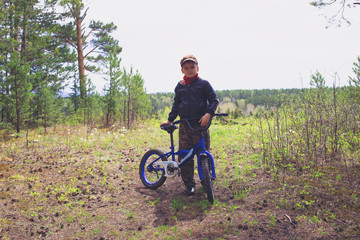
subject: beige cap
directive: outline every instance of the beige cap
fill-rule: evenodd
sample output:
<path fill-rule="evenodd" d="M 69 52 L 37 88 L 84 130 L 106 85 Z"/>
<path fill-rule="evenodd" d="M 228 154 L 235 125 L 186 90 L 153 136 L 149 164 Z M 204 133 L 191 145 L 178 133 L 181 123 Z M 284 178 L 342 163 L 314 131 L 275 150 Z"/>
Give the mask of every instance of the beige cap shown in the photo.
<path fill-rule="evenodd" d="M 180 62 L 180 64 L 182 67 L 184 63 L 188 61 L 191 61 L 197 64 L 198 64 L 198 62 L 195 56 L 194 56 L 190 54 L 191 55 L 187 55 L 182 58 Z"/>

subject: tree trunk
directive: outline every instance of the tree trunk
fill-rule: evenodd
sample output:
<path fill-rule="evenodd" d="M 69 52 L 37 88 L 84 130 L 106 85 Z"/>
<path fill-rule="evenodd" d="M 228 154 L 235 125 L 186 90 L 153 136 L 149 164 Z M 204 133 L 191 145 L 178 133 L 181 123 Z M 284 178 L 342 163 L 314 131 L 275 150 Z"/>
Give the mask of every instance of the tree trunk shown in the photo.
<path fill-rule="evenodd" d="M 17 133 L 20 133 L 21 119 L 21 111 L 19 97 L 19 87 L 20 87 L 18 83 L 18 73 L 16 65 L 11 71 L 12 71 L 11 75 L 14 76 L 14 84 L 15 100 L 16 120 L 16 129 Z M 14 32 L 13 33 L 13 37 L 16 43 L 19 42 L 19 23 L 15 17 L 14 20 L 14 29 L 13 27 Z M 15 58 L 12 60 L 19 61 L 19 47 L 15 45 L 14 50 Z"/>
<path fill-rule="evenodd" d="M 107 128 L 109 125 L 109 110 L 110 112 L 109 108 L 111 107 L 108 106 L 106 117 L 106 124 Z"/>
<path fill-rule="evenodd" d="M 130 126 L 130 103 L 131 97 L 130 90 L 128 91 L 128 95 L 127 110 L 127 119 L 128 117 L 127 121 L 128 119 L 127 123 L 127 127 L 129 130 Z"/>
<path fill-rule="evenodd" d="M 78 63 L 79 72 L 80 82 L 80 94 L 82 99 L 85 99 L 86 95 L 86 86 L 85 71 L 85 67 L 83 49 L 82 30 L 81 24 L 82 26 L 82 20 L 80 16 L 80 9 L 79 7 L 78 13 L 76 19 L 77 40 Z"/>
<path fill-rule="evenodd" d="M 3 107 L 2 112 L 3 116 L 2 117 L 2 121 L 7 121 L 5 122 L 10 123 L 12 122 L 12 118 L 10 112 L 10 104 L 8 99 L 7 98 Z M 5 96 L 10 96 L 10 83 L 8 82 L 10 77 L 8 70 L 6 68 L 4 76 L 5 85 L 5 89 L 4 90 Z M 6 54 L 5 58 L 5 62 L 4 66 L 8 66 L 8 57 Z"/>
<path fill-rule="evenodd" d="M 124 98 L 123 114 L 123 121 L 125 125 L 126 123 L 126 99 Z"/>
<path fill-rule="evenodd" d="M 23 12 L 24 10 L 23 25 L 22 39 L 21 52 L 21 59 L 24 64 L 26 63 L 26 54 L 27 56 L 26 49 L 26 42 L 27 34 L 26 36 L 27 28 L 27 19 L 26 10 L 27 4 L 26 6 L 26 1 L 24 1 L 24 5 Z"/>
<path fill-rule="evenodd" d="M 16 107 L 15 105 L 16 109 L 16 129 L 17 133 L 20 133 L 21 117 L 21 112 L 19 104 L 18 87 L 17 74 L 15 69 L 15 77 L 14 81 L 15 87 L 15 91 Z"/>

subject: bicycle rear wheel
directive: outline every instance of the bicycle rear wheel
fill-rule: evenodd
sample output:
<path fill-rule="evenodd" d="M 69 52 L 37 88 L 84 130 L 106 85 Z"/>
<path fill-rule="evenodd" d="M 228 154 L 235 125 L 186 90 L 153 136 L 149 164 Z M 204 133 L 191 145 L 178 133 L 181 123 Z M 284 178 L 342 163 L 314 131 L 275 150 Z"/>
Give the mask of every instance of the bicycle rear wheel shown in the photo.
<path fill-rule="evenodd" d="M 211 169 L 210 166 L 209 158 L 204 156 L 203 158 L 202 156 L 200 160 L 203 177 L 203 179 L 202 181 L 204 189 L 207 195 L 208 201 L 212 204 L 214 201 L 214 197 L 212 179 L 212 175 L 210 169 Z"/>
<path fill-rule="evenodd" d="M 153 149 L 148 151 L 147 151 L 142 158 L 140 164 L 139 168 L 139 172 L 140 178 L 145 187 L 152 189 L 155 189 L 159 187 L 165 182 L 166 178 L 164 175 L 165 173 L 164 167 L 156 165 L 155 159 L 159 159 L 156 161 L 167 161 L 166 157 L 159 158 L 165 154 L 161 151 L 157 149 Z"/>

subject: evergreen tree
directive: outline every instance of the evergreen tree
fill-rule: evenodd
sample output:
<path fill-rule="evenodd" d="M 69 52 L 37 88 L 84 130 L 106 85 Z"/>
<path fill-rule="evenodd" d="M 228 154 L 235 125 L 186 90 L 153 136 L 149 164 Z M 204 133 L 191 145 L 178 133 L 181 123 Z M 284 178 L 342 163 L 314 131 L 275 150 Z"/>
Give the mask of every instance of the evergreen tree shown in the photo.
<path fill-rule="evenodd" d="M 109 83 L 103 88 L 106 94 L 104 98 L 105 106 L 105 125 L 108 126 L 110 125 L 110 122 L 114 121 L 116 113 L 117 113 L 120 107 L 119 101 L 120 93 L 120 80 L 122 73 L 120 66 L 121 60 L 118 56 L 122 50 L 117 40 L 110 38 L 108 44 L 103 46 L 104 56 L 100 56 L 96 61 L 101 63 L 104 65 L 106 78 L 104 79 Z"/>
<path fill-rule="evenodd" d="M 81 98 L 85 99 L 86 93 L 86 77 L 85 70 L 92 72 L 100 71 L 96 65 L 92 65 L 91 62 L 95 63 L 105 58 L 106 52 L 106 47 L 112 43 L 113 39 L 110 35 L 117 28 L 113 23 L 105 24 L 99 21 L 90 20 L 89 31 L 83 27 L 84 20 L 86 16 L 87 10 L 84 11 L 84 5 L 82 0 L 60 0 L 60 5 L 65 8 L 64 16 L 65 16 L 74 20 L 63 25 L 58 33 L 58 37 L 76 50 L 77 54 L 78 68 L 80 83 L 80 94 Z M 90 50 L 85 52 L 85 48 Z M 92 56 L 93 54 L 97 54 L 96 56 Z"/>
<path fill-rule="evenodd" d="M 133 123 L 139 118 L 146 116 L 151 110 L 150 100 L 148 96 L 144 87 L 144 81 L 141 75 L 137 71 L 134 75 L 133 71 L 132 67 L 128 73 L 124 68 L 123 73 L 121 80 L 121 85 L 123 88 L 123 118 L 124 122 L 129 129 Z"/>
<path fill-rule="evenodd" d="M 108 65 L 109 69 L 107 73 L 108 73 L 108 78 L 109 84 L 107 88 L 105 88 L 106 94 L 104 100 L 105 98 L 106 114 L 106 126 L 109 126 L 111 121 L 113 121 L 118 109 L 119 109 L 120 85 L 121 76 L 122 72 L 120 68 L 120 65 L 121 59 L 118 58 L 116 53 L 112 53 L 109 58 L 109 63 Z"/>
<path fill-rule="evenodd" d="M 40 3 L 36 0 L 16 0 L 12 1 L 1 1 L 2 12 L 0 15 L 0 36 L 1 34 L 0 49 L 2 58 L 0 60 L 3 65 L 1 72 L 1 91 L 5 94 L 2 98 L 2 119 L 13 123 L 19 133 L 22 124 L 24 120 L 28 120 L 33 113 L 29 111 L 35 109 L 28 106 L 32 96 L 39 93 L 41 83 L 46 79 L 51 85 L 51 90 L 55 93 L 60 89 L 66 76 L 63 74 L 67 69 L 62 67 L 64 62 L 69 60 L 66 47 L 61 47 L 61 43 L 52 37 L 57 18 L 52 8 L 54 5 L 54 1 L 44 1 Z"/>
<path fill-rule="evenodd" d="M 352 63 L 354 64 L 353 71 L 355 75 L 355 77 L 349 77 L 350 93 L 351 98 L 356 102 L 359 103 L 360 101 L 360 57 L 358 57 L 356 62 Z"/>
<path fill-rule="evenodd" d="M 80 92 L 79 79 L 78 79 L 75 74 L 74 78 L 73 85 L 71 88 L 72 92 L 70 95 L 70 98 L 72 102 L 75 113 L 80 107 Z"/>
<path fill-rule="evenodd" d="M 86 124 L 93 125 L 97 120 L 101 118 L 101 113 L 99 103 L 99 94 L 97 93 L 95 85 L 92 83 L 90 79 L 88 79 L 87 81 L 86 90 L 87 88 L 87 93 L 85 99 L 81 99 L 81 101 L 84 101 L 82 105 L 83 114 L 83 118 L 84 124 Z"/>
<path fill-rule="evenodd" d="M 54 94 L 50 87 L 45 84 L 45 85 L 41 87 L 38 95 L 39 97 L 38 101 L 39 103 L 39 119 L 40 123 L 44 128 L 45 135 L 47 131 L 47 127 L 51 125 L 55 120 L 56 118 L 54 117 L 58 116 L 57 112 L 59 111 L 57 106 L 56 103 Z"/>

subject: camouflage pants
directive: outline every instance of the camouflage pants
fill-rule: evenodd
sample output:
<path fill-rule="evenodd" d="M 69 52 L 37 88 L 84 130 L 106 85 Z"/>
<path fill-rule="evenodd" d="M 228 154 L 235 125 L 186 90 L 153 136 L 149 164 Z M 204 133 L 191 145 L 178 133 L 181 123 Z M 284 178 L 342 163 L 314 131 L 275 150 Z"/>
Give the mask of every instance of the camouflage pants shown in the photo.
<path fill-rule="evenodd" d="M 200 141 L 201 137 L 201 133 L 191 130 L 187 124 L 188 123 L 181 123 L 179 129 L 179 149 L 185 150 L 189 150 L 192 148 Z M 195 186 L 194 173 L 194 159 L 192 158 L 193 159 L 188 159 L 181 167 L 181 176 L 184 183 L 186 187 L 191 186 Z M 209 151 L 210 149 L 210 139 L 209 130 L 203 131 L 204 135 L 206 150 Z M 198 128 L 196 127 L 200 125 L 197 122 L 196 124 L 192 124 L 193 128 Z M 182 157 L 179 156 L 179 162 L 181 161 Z"/>

